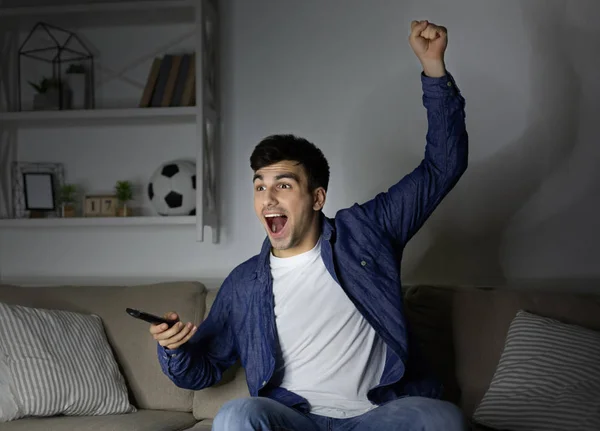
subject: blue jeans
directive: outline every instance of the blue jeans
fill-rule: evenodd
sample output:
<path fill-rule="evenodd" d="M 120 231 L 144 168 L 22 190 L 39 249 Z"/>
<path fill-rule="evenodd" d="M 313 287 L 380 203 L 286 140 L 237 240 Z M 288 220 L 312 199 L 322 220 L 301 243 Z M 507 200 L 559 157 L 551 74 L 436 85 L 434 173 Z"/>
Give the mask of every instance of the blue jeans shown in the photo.
<path fill-rule="evenodd" d="M 419 397 L 407 397 L 386 403 L 362 415 L 350 418 L 338 419 L 310 414 L 304 414 L 268 398 L 255 397 L 238 399 L 227 402 L 215 416 L 212 431 L 443 431 L 467 431 L 467 425 L 464 415 L 458 407 L 446 401 Z"/>

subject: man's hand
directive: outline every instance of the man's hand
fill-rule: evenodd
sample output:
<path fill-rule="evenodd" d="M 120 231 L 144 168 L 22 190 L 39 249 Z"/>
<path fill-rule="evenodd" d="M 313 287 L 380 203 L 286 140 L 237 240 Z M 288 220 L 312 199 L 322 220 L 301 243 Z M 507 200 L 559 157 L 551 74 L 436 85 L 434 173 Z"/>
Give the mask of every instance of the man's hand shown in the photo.
<path fill-rule="evenodd" d="M 179 347 L 188 341 L 196 331 L 197 327 L 191 323 L 184 324 L 178 321 L 169 329 L 166 324 L 154 325 L 153 323 L 150 327 L 150 332 L 155 340 L 162 346 L 168 349 L 174 349 Z M 177 314 L 173 312 L 168 312 L 164 317 L 169 320 L 178 320 L 179 318 Z"/>
<path fill-rule="evenodd" d="M 448 41 L 447 36 L 447 28 L 435 25 L 425 20 L 423 21 L 412 21 L 411 26 L 411 32 L 409 38 L 410 45 L 422 64 L 425 75 L 432 77 L 442 77 L 446 73 L 444 60 L 444 56 Z"/>

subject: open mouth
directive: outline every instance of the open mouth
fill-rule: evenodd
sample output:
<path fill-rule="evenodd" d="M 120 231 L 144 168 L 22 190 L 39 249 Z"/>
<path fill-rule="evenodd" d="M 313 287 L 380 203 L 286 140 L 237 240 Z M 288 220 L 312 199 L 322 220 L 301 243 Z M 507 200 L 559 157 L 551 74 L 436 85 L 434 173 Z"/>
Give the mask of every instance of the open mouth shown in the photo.
<path fill-rule="evenodd" d="M 269 230 L 274 234 L 280 233 L 284 228 L 287 222 L 287 216 L 280 214 L 266 214 L 265 217 Z"/>

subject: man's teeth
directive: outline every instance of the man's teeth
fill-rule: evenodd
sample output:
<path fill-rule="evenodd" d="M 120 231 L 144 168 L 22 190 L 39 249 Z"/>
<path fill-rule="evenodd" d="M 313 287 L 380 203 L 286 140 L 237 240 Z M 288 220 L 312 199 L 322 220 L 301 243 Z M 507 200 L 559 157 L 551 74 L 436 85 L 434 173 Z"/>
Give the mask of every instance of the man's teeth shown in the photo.
<path fill-rule="evenodd" d="M 267 214 L 266 213 L 265 218 L 284 217 L 286 217 L 282 214 Z M 270 226 L 272 233 L 277 233 L 277 224 L 275 223 L 270 223 Z"/>

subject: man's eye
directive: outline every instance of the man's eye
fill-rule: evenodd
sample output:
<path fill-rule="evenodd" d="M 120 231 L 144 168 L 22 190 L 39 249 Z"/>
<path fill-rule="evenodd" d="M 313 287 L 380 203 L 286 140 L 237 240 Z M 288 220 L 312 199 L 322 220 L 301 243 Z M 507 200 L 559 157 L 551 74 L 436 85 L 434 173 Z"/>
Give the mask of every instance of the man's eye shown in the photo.
<path fill-rule="evenodd" d="M 257 186 L 256 189 L 256 191 L 262 191 L 264 190 L 264 186 Z"/>
<path fill-rule="evenodd" d="M 291 185 L 287 184 L 280 184 L 280 187 L 286 189 L 291 188 Z"/>

